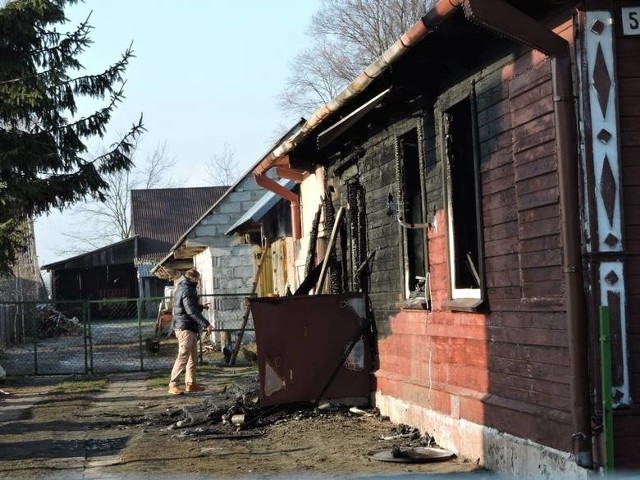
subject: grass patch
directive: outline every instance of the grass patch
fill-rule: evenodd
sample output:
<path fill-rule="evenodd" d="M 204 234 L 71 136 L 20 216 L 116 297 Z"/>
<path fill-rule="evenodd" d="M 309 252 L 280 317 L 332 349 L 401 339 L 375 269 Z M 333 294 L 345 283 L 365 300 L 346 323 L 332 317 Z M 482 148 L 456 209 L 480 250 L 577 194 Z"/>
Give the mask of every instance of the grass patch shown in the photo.
<path fill-rule="evenodd" d="M 225 366 L 223 362 L 217 363 L 211 363 L 199 364 L 197 368 L 197 373 L 206 374 L 213 374 L 218 373 L 224 370 Z"/>
<path fill-rule="evenodd" d="M 101 391 L 105 389 L 109 381 L 105 379 L 97 379 L 95 380 L 78 380 L 64 381 L 55 388 L 53 391 L 65 393 L 85 393 Z"/>
<path fill-rule="evenodd" d="M 237 366 L 228 366 L 223 363 L 223 361 L 217 362 L 212 359 L 206 359 L 204 360 L 209 363 L 202 364 L 198 364 L 196 371 L 196 376 L 206 378 L 214 376 L 218 374 L 231 372 L 239 374 L 253 374 L 258 372 L 257 365 L 253 364 L 249 365 L 243 363 L 239 361 Z M 146 379 L 147 386 L 152 389 L 161 388 L 167 388 L 168 386 L 170 374 L 170 369 L 165 372 L 160 372 L 151 376 Z"/>
<path fill-rule="evenodd" d="M 165 374 L 159 374 L 155 376 L 147 378 L 146 382 L 149 388 L 155 389 L 156 388 L 167 388 L 169 381 L 170 371 Z"/>

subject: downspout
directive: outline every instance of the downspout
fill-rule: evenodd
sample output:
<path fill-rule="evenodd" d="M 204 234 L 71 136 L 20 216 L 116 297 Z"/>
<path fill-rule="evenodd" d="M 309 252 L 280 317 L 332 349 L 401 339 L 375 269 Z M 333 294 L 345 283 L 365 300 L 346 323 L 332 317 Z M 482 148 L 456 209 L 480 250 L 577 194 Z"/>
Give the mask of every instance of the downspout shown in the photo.
<path fill-rule="evenodd" d="M 258 185 L 272 192 L 290 202 L 293 240 L 299 240 L 301 236 L 301 220 L 299 195 L 285 188 L 270 178 L 265 175 L 261 175 L 254 173 L 254 179 Z"/>
<path fill-rule="evenodd" d="M 562 228 L 563 264 L 566 293 L 567 325 L 571 370 L 570 385 L 571 389 L 573 440 L 576 463 L 583 468 L 592 468 L 590 402 L 588 373 L 586 303 L 582 265 L 581 236 L 578 193 L 577 124 L 575 115 L 572 73 L 569 43 L 539 23 L 502 0 L 465 0 L 464 7 L 466 16 L 473 22 L 549 55 L 551 59 L 553 91 L 555 105 L 554 114 L 558 163 L 559 189 Z"/>

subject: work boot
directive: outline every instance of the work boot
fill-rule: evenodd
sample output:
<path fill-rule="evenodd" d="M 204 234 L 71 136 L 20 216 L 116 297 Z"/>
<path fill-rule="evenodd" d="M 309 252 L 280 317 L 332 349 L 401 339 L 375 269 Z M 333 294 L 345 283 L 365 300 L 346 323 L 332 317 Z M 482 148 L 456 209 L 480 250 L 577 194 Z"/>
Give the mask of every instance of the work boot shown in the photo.
<path fill-rule="evenodd" d="M 188 392 L 198 392 L 203 391 L 207 388 L 206 387 L 200 384 L 196 383 L 190 383 L 186 385 L 185 391 Z"/>
<path fill-rule="evenodd" d="M 169 394 L 174 395 L 180 395 L 184 394 L 184 391 L 177 385 L 170 385 L 168 391 Z"/>

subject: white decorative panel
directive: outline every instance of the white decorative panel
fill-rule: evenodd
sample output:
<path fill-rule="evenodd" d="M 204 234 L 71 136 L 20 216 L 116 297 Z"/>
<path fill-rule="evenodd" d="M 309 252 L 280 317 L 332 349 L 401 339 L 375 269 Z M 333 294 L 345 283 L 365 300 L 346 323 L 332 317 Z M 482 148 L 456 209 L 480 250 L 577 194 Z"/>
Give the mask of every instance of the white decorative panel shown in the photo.
<path fill-rule="evenodd" d="M 631 403 L 629 388 L 628 353 L 627 346 L 626 296 L 624 284 L 624 270 L 622 262 L 602 262 L 599 267 L 600 300 L 601 306 L 609 306 L 611 329 L 610 335 L 612 351 L 613 367 L 612 395 L 614 407 L 627 405 Z"/>
<path fill-rule="evenodd" d="M 586 13 L 584 43 L 582 52 L 586 78 L 582 78 L 583 85 L 588 85 L 588 103 L 587 112 L 591 121 L 584 124 L 590 126 L 591 145 L 592 159 L 593 185 L 588 186 L 595 200 L 596 209 L 594 221 L 597 227 L 597 240 L 593 239 L 592 251 L 596 254 L 608 254 L 594 265 L 598 273 L 598 284 L 600 305 L 609 307 L 611 326 L 610 332 L 612 355 L 612 384 L 613 404 L 617 407 L 627 405 L 631 402 L 629 391 L 629 372 L 627 342 L 627 308 L 623 257 L 623 247 L 621 179 L 617 118 L 618 112 L 614 42 L 614 29 L 611 11 L 591 11 Z"/>
<path fill-rule="evenodd" d="M 598 228 L 598 251 L 622 251 L 621 207 L 619 158 L 618 151 L 617 107 L 614 58 L 613 49 L 613 27 L 610 13 L 606 11 L 587 12 L 585 43 L 585 51 L 588 73 L 589 95 L 593 157 L 594 166 L 596 207 Z"/>

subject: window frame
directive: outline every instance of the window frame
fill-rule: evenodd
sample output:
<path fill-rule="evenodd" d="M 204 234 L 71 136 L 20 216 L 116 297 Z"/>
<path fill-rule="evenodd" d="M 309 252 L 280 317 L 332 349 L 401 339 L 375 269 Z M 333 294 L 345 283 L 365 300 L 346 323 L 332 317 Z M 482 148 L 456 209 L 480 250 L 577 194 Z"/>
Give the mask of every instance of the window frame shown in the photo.
<path fill-rule="evenodd" d="M 404 216 L 404 208 L 407 202 L 406 193 L 406 182 L 405 178 L 406 172 L 403 144 L 403 140 L 414 133 L 417 144 L 417 156 L 418 164 L 420 204 L 422 224 L 426 223 L 427 215 L 427 208 L 425 166 L 424 123 L 422 117 L 414 123 L 398 132 L 395 136 L 396 178 L 396 189 L 397 201 L 396 206 L 400 211 L 395 213 L 402 216 L 403 221 L 408 221 Z M 402 262 L 401 290 L 404 301 L 409 300 L 414 290 L 415 279 L 409 278 L 413 267 L 408 256 L 410 251 L 409 244 L 409 236 L 405 227 L 398 220 L 398 228 L 400 239 L 399 245 Z M 416 229 L 416 233 L 421 231 L 424 237 L 422 241 L 424 275 L 427 279 L 425 285 L 429 285 L 429 259 L 428 236 L 425 229 Z M 426 304 L 420 308 L 430 308 L 429 292 L 425 291 Z"/>
<path fill-rule="evenodd" d="M 486 308 L 486 294 L 485 267 L 483 246 L 482 201 L 479 136 L 475 88 L 475 82 L 471 81 L 456 86 L 441 95 L 436 102 L 435 109 L 435 119 L 438 125 L 438 132 L 437 145 L 442 168 L 443 200 L 444 213 L 446 228 L 446 241 L 448 300 L 442 307 L 446 309 L 473 312 Z M 465 101 L 469 101 L 469 121 L 471 128 L 471 141 L 473 168 L 474 172 L 476 236 L 477 265 L 476 269 L 479 280 L 479 288 L 456 288 L 456 266 L 461 258 L 456 258 L 454 201 L 451 164 L 448 148 L 446 114 Z"/>

